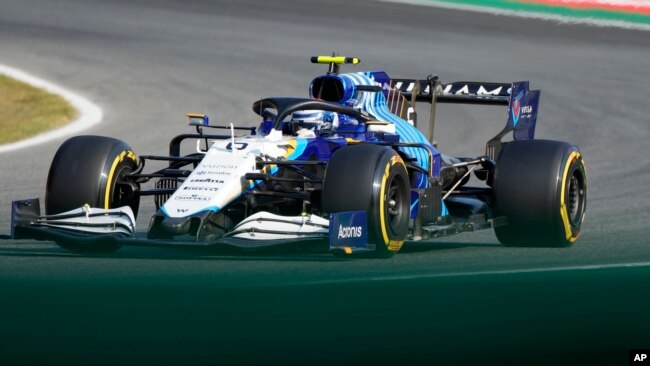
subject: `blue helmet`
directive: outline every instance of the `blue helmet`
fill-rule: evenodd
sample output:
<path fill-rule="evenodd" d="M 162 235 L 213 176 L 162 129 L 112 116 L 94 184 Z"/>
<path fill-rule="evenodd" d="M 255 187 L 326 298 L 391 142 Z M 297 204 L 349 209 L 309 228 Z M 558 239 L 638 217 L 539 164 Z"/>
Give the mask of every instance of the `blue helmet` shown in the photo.
<path fill-rule="evenodd" d="M 320 110 L 304 110 L 294 112 L 292 115 L 291 123 L 298 126 L 293 129 L 300 128 L 307 128 L 316 131 L 322 131 L 335 132 L 340 126 L 351 125 L 358 125 L 358 121 L 356 119 L 345 114 L 340 114 L 336 112 Z"/>
<path fill-rule="evenodd" d="M 324 131 L 335 131 L 339 125 L 339 115 L 335 112 L 319 110 L 305 110 L 293 112 L 291 122 L 294 127 L 294 131 L 304 128 L 317 132 Z"/>

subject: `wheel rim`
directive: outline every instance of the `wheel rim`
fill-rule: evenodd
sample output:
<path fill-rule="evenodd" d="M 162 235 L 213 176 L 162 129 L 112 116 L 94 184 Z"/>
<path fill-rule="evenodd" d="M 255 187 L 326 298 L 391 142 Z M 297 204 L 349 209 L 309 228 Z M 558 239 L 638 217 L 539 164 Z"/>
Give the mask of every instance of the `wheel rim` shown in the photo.
<path fill-rule="evenodd" d="M 402 223 L 407 210 L 404 207 L 405 200 L 404 195 L 404 185 L 399 176 L 393 176 L 389 184 L 386 200 L 386 215 L 389 226 L 392 233 L 397 233 L 400 231 L 400 227 Z"/>
<path fill-rule="evenodd" d="M 572 173 L 570 178 L 567 183 L 568 185 L 566 201 L 566 205 L 571 224 L 575 227 L 580 225 L 584 211 L 585 195 L 584 177 L 578 169 L 575 169 Z"/>
<path fill-rule="evenodd" d="M 128 205 L 131 197 L 132 197 L 132 193 L 127 184 L 125 183 L 123 178 L 128 174 L 132 172 L 132 168 L 127 165 L 123 165 L 118 171 L 116 175 L 115 183 L 111 188 L 110 204 L 110 208 L 115 208 L 123 206 Z"/>

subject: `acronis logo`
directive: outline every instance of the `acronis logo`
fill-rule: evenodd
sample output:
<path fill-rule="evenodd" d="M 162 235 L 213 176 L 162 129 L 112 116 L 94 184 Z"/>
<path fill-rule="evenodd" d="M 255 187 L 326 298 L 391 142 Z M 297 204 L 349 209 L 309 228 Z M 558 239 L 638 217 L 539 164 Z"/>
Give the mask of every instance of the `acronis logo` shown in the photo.
<path fill-rule="evenodd" d="M 350 211 L 346 212 L 333 213 L 330 215 L 329 230 L 329 241 L 330 249 L 343 247 L 360 248 L 368 248 L 368 235 L 367 230 L 368 226 L 367 219 L 367 211 Z"/>
<path fill-rule="evenodd" d="M 360 226 L 347 226 L 339 225 L 338 235 L 338 239 L 357 238 L 358 238 L 362 237 L 363 231 L 362 227 Z"/>

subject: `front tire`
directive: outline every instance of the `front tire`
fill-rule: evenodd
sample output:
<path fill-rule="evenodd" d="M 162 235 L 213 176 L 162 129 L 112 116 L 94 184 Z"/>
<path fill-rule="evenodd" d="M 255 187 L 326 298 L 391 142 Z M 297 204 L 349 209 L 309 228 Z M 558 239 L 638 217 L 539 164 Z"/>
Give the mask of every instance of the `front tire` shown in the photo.
<path fill-rule="evenodd" d="M 92 207 L 110 209 L 129 205 L 136 216 L 139 205 L 139 196 L 123 182 L 123 178 L 137 168 L 137 159 L 131 148 L 124 142 L 116 139 L 100 136 L 76 136 L 65 141 L 58 150 L 53 159 L 48 176 L 45 199 L 45 210 L 48 215 L 56 214 L 79 208 L 86 204 Z M 121 245 L 113 243 L 91 245 L 65 242 L 60 241 L 56 243 L 66 249 L 78 252 L 111 252 L 118 249 Z"/>
<path fill-rule="evenodd" d="M 587 176 L 583 158 L 576 146 L 564 142 L 544 140 L 522 140 L 505 144 L 497 161 L 494 176 L 495 208 L 495 217 L 506 216 L 508 225 L 495 227 L 496 236 L 502 244 L 513 246 L 566 247 L 574 243 L 579 237 L 585 217 L 587 194 Z"/>
<path fill-rule="evenodd" d="M 405 165 L 401 158 L 393 149 L 379 145 L 359 144 L 341 148 L 334 153 L 327 167 L 322 192 L 322 206 L 324 211 L 330 213 L 353 211 L 366 211 L 368 222 L 368 242 L 375 245 L 374 256 L 386 258 L 394 255 L 402 246 L 407 235 L 410 215 L 410 183 Z"/>

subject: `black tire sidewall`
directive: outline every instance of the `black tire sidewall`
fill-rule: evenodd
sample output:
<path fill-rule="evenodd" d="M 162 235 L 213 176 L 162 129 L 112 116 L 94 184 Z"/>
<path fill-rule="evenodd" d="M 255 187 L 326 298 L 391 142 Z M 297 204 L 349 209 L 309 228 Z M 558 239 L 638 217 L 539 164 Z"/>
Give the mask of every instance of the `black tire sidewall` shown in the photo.
<path fill-rule="evenodd" d="M 410 215 L 410 191 L 407 171 L 402 160 L 394 150 L 384 146 L 368 144 L 360 144 L 345 147 L 338 150 L 333 154 L 326 171 L 323 185 L 322 202 L 323 210 L 328 213 L 334 213 L 352 211 L 366 211 L 368 222 L 368 241 L 376 246 L 376 255 L 383 257 L 390 256 L 399 250 L 408 232 L 408 226 Z M 394 180 L 398 180 L 397 184 L 402 184 L 400 192 L 403 212 L 398 221 L 392 226 L 387 221 L 386 204 L 386 198 L 390 184 Z M 389 240 L 386 241 L 381 227 L 384 226 Z M 384 220 L 387 224 L 382 225 L 381 210 L 384 210 Z M 385 189 L 382 196 L 382 185 Z"/>
<path fill-rule="evenodd" d="M 566 188 L 572 172 L 577 169 L 581 171 L 584 178 L 585 202 L 583 209 L 586 209 L 586 173 L 581 156 L 576 146 L 564 142 L 545 140 L 525 140 L 506 143 L 499 156 L 494 174 L 495 216 L 506 216 L 509 224 L 495 228 L 495 232 L 500 242 L 507 245 L 536 246 L 569 246 L 579 234 L 584 217 L 577 223 L 571 227 L 572 235 L 571 240 L 566 236 L 565 222 L 562 216 L 566 209 L 562 207 L 562 193 Z"/>
<path fill-rule="evenodd" d="M 127 167 L 132 170 L 137 166 L 133 152 L 127 144 L 119 140 L 101 136 L 76 136 L 65 141 L 56 153 L 51 165 L 47 180 L 45 201 L 46 215 L 55 214 L 75 209 L 87 204 L 93 207 L 106 208 L 106 191 L 109 190 L 109 207 L 112 199 L 117 173 Z"/>
<path fill-rule="evenodd" d="M 137 160 L 131 148 L 124 142 L 116 139 L 100 136 L 76 136 L 65 141 L 58 150 L 54 157 L 49 171 L 46 188 L 45 203 L 46 215 L 56 214 L 79 208 L 86 204 L 92 207 L 103 208 L 114 208 L 120 205 L 114 202 L 114 194 L 117 179 L 121 173 L 135 170 L 137 166 Z M 80 253 L 110 253 L 120 248 L 121 244 L 114 241 L 101 241 L 90 244 L 79 242 L 58 240 L 57 244 L 63 248 Z M 139 197 L 135 196 L 128 204 L 136 216 L 139 208 Z"/>

